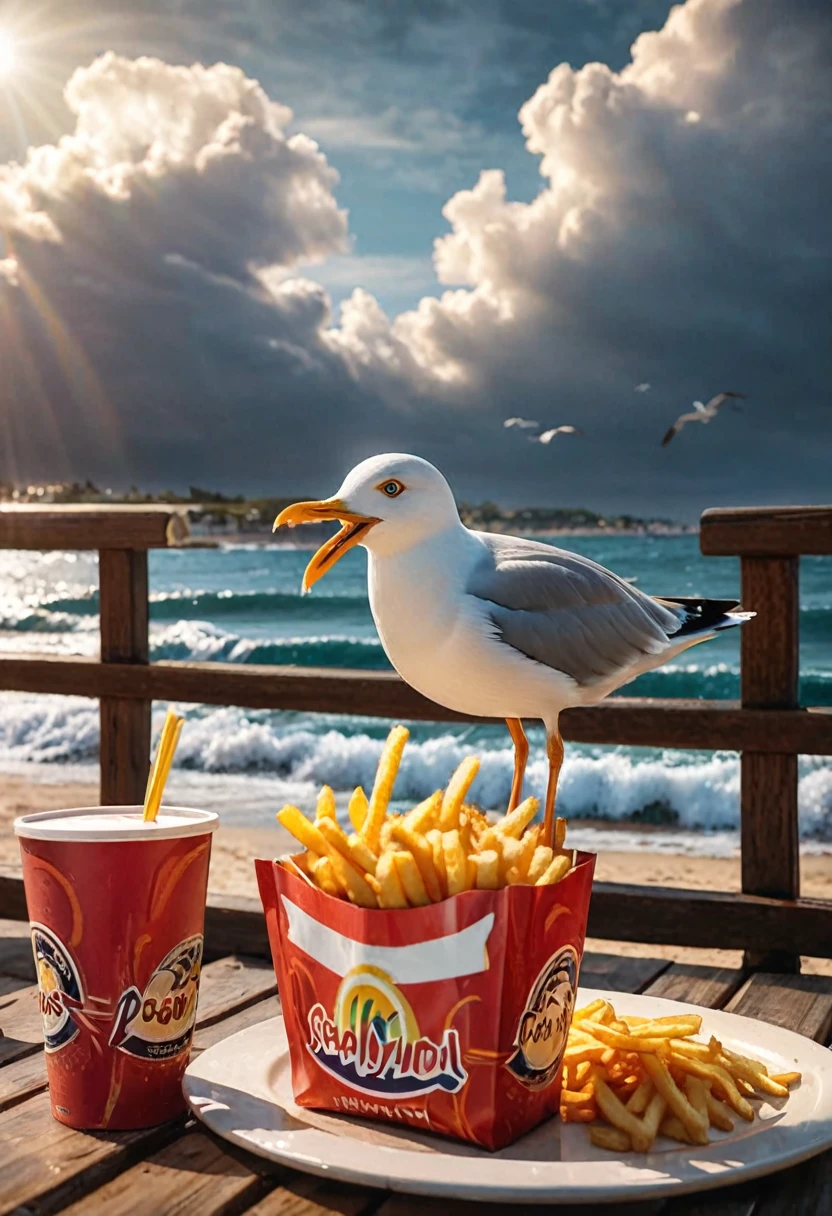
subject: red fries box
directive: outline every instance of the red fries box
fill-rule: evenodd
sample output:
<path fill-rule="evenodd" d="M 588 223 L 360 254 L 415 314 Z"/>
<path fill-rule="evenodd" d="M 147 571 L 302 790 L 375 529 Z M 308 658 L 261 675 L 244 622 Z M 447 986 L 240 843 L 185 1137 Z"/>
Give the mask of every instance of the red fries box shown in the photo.
<path fill-rule="evenodd" d="M 290 1049 L 294 1097 L 298 1105 L 398 1123 L 467 1140 L 494 1151 L 510 1143 L 559 1110 L 561 1063 L 575 1001 L 595 862 L 595 855 L 578 853 L 576 866 L 556 885 L 466 891 L 435 904 L 403 910 L 366 910 L 324 893 L 277 861 L 255 861 Z"/>

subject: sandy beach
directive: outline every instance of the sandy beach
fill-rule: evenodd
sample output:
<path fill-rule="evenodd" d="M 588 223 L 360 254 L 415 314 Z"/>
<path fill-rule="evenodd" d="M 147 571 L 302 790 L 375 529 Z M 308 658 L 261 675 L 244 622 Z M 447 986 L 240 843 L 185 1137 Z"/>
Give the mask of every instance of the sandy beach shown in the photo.
<path fill-rule="evenodd" d="M 647 848 L 637 853 L 606 851 L 599 853 L 595 878 L 604 881 L 730 891 L 740 891 L 740 859 L 716 859 L 652 852 Z M 252 858 L 277 856 L 291 848 L 291 837 L 279 826 L 258 828 L 220 827 L 214 838 L 209 885 L 211 892 L 239 896 L 258 897 Z M 60 807 L 96 805 L 99 792 L 94 784 L 66 783 L 32 784 L 22 777 L 0 775 L 0 865 L 17 865 L 19 861 L 18 844 L 11 827 L 15 815 Z M 715 966 L 738 966 L 741 958 L 738 952 L 627 944 L 590 940 L 587 947 L 622 954 L 644 954 Z M 832 899 L 832 854 L 802 858 L 802 894 L 809 897 Z M 804 960 L 804 971 L 832 975 L 832 960 Z"/>

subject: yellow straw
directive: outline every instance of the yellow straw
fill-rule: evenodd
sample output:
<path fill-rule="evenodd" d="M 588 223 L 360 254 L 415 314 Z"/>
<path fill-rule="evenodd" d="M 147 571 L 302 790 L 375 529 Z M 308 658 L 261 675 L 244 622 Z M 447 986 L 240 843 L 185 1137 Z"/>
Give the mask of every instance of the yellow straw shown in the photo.
<path fill-rule="evenodd" d="M 169 708 L 166 717 L 149 777 L 144 803 L 143 820 L 155 821 L 161 805 L 165 786 L 171 767 L 184 720 Z"/>

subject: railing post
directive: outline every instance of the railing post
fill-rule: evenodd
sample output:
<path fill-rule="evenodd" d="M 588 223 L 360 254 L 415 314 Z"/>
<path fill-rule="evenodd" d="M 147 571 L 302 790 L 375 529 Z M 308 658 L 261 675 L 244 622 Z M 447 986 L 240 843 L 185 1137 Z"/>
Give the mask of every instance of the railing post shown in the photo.
<path fill-rule="evenodd" d="M 767 557 L 745 556 L 741 558 L 742 606 L 757 611 L 757 617 L 741 631 L 741 695 L 744 708 L 765 709 L 795 709 L 799 703 L 799 634 L 798 557 Z M 763 753 L 744 751 L 741 757 L 741 811 L 742 887 L 743 893 L 789 899 L 799 896 L 798 759 L 794 753 Z M 774 950 L 765 954 L 746 953 L 745 965 L 753 969 L 792 972 L 800 971 L 800 955 Z"/>
<path fill-rule="evenodd" d="M 147 664 L 149 657 L 148 621 L 148 550 L 105 549 L 99 551 L 99 577 L 101 662 Z M 102 697 L 100 701 L 100 796 L 102 805 L 129 805 L 142 803 L 148 775 L 151 725 L 151 702 L 132 698 Z"/>

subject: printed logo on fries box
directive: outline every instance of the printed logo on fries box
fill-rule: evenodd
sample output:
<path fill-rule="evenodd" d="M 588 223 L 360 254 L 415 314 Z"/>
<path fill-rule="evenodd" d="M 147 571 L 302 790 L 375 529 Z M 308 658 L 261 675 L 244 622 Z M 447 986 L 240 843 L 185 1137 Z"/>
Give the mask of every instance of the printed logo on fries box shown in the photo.
<path fill-rule="evenodd" d="M 560 1092 L 560 1064 L 573 1009 L 595 857 L 580 853 L 576 867 L 557 885 L 468 891 L 435 904 L 403 910 L 366 910 L 323 893 L 277 862 L 258 860 L 256 865 L 289 1042 L 295 1100 L 299 1106 L 337 1111 L 454 1136 L 494 1150 L 505 1146 L 557 1111 Z"/>

